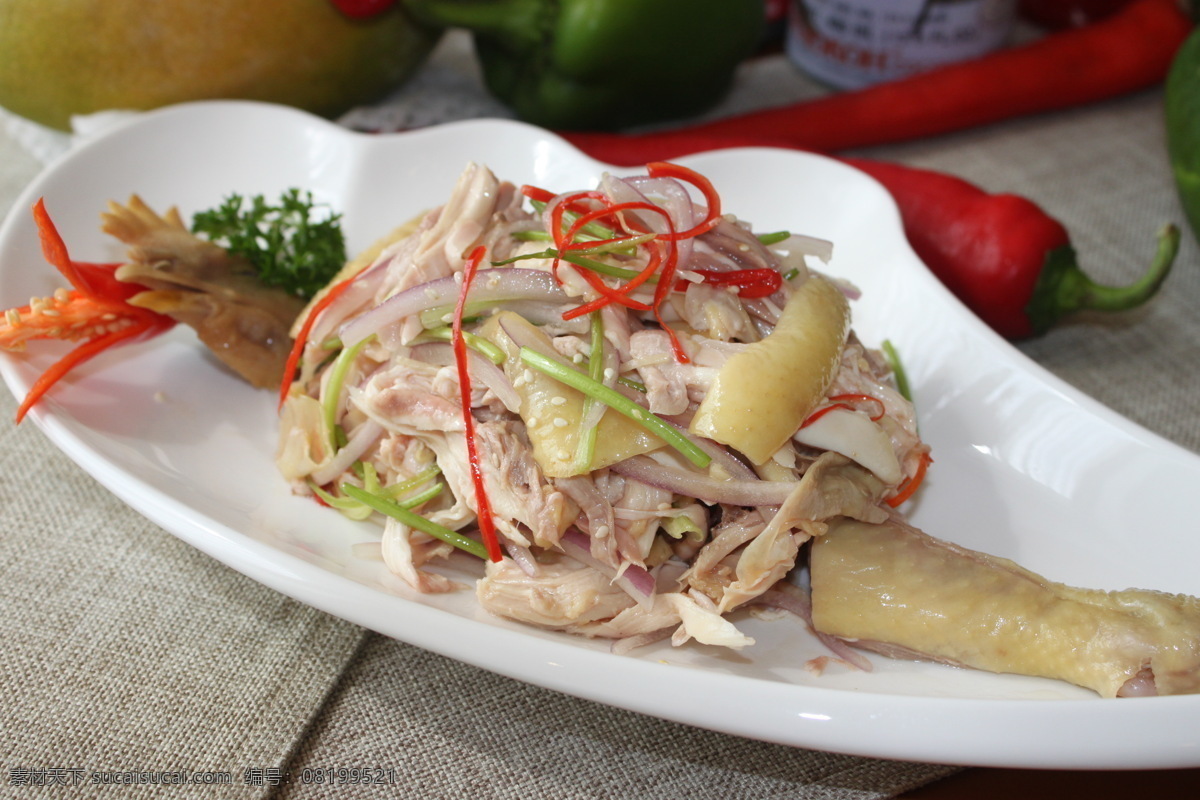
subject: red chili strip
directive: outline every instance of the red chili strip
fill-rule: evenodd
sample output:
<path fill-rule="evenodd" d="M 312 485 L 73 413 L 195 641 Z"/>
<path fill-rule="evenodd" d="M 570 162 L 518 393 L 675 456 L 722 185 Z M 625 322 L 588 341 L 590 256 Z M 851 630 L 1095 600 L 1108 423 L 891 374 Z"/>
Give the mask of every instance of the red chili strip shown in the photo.
<path fill-rule="evenodd" d="M 650 310 L 651 306 L 627 296 L 617 289 L 610 287 L 596 274 L 586 268 L 572 265 L 590 286 L 600 294 L 611 302 L 615 302 L 635 310 L 643 311 Z"/>
<path fill-rule="evenodd" d="M 841 394 L 828 397 L 831 403 L 816 410 L 803 421 L 800 427 L 804 428 L 814 423 L 826 414 L 836 409 L 842 409 L 850 411 L 858 410 L 852 403 L 875 405 L 876 411 L 868 416 L 873 421 L 877 421 L 885 415 L 885 409 L 883 403 L 877 398 L 864 394 Z"/>
<path fill-rule="evenodd" d="M 618 244 L 647 231 L 639 231 L 632 229 L 628 222 L 620 212 L 633 209 L 655 211 L 666 216 L 667 211 L 650 203 L 642 202 L 627 202 L 608 205 L 602 208 L 592 210 L 578 217 L 569 227 L 565 233 L 564 240 L 559 246 L 564 250 L 587 249 L 606 244 Z M 579 232 L 589 224 L 605 219 L 610 216 L 614 216 L 629 234 L 624 236 L 617 236 L 602 240 L 575 241 Z"/>
<path fill-rule="evenodd" d="M 712 229 L 718 224 L 721 216 L 721 203 L 719 195 L 709 179 L 695 171 L 674 163 L 658 161 L 647 164 L 647 172 L 652 177 L 670 177 L 690 183 L 700 190 L 704 197 L 707 207 L 706 219 L 691 229 L 669 236 L 675 239 L 683 239 L 695 237 Z"/>
<path fill-rule="evenodd" d="M 490 502 L 487 495 L 476 443 L 474 419 L 471 409 L 471 386 L 468 365 L 467 347 L 462 329 L 462 322 L 468 294 L 479 265 L 486 253 L 484 246 L 478 246 L 472 252 L 464 265 L 462 286 L 457 301 L 452 326 L 452 343 L 460 385 L 460 394 L 471 475 L 476 494 L 477 516 L 481 535 L 490 559 L 494 562 L 501 561 L 502 555 L 496 531 Z"/>
<path fill-rule="evenodd" d="M 320 314 L 348 289 L 355 279 L 349 278 L 331 287 L 327 293 L 314 304 L 297 334 L 285 365 L 280 387 L 278 408 L 282 408 L 295 377 L 296 371 L 307 342 L 311 330 Z"/>
<path fill-rule="evenodd" d="M 520 190 L 523 195 L 537 202 L 548 203 L 556 196 L 555 193 L 540 187 L 526 184 L 522 186 Z"/>
<path fill-rule="evenodd" d="M 656 247 L 649 247 L 649 256 L 647 266 L 633 278 L 621 286 L 611 291 L 628 296 L 633 290 L 647 281 L 657 270 L 662 257 Z M 562 313 L 562 318 L 568 321 L 591 313 L 611 304 L 613 300 L 607 293 L 602 296 Z M 638 310 L 649 310 L 645 308 Z"/>
<path fill-rule="evenodd" d="M 778 271 L 767 268 L 752 268 L 743 270 L 724 271 L 697 269 L 691 271 L 704 277 L 703 283 L 716 287 L 736 287 L 738 296 L 753 299 L 768 297 L 778 291 L 782 284 L 782 277 Z M 684 291 L 692 282 L 685 280 L 677 280 L 675 287 L 675 291 Z"/>
<path fill-rule="evenodd" d="M 922 483 L 926 475 L 928 467 L 933 460 L 928 453 L 924 453 L 912 478 L 900 486 L 896 495 L 884 501 L 890 506 L 894 508 L 899 506 L 913 495 Z"/>
<path fill-rule="evenodd" d="M 565 197 L 558 203 L 550 208 L 550 233 L 553 238 L 557 252 L 552 262 L 551 269 L 552 274 L 559 283 L 558 273 L 561 262 L 561 252 L 571 243 L 571 238 L 566 235 L 563 228 L 563 215 L 570 209 L 572 213 L 583 214 L 592 211 L 579 205 L 579 201 L 583 199 L 598 200 L 604 204 L 607 200 L 602 194 L 593 191 L 576 193 Z"/>

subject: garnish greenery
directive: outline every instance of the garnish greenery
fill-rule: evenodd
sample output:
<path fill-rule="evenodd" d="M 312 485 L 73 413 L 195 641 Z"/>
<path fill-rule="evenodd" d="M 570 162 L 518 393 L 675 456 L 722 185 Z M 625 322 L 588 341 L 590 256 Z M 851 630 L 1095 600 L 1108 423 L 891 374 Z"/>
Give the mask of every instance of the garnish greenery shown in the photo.
<path fill-rule="evenodd" d="M 247 198 L 235 193 L 228 196 L 219 207 L 197 213 L 193 218 L 192 231 L 223 247 L 229 252 L 246 258 L 254 267 L 260 280 L 266 285 L 279 287 L 301 298 L 311 297 L 334 277 L 345 263 L 346 249 L 339 213 L 320 213 L 311 193 L 292 188 L 285 191 L 276 205 L 269 204 L 262 195 Z"/>

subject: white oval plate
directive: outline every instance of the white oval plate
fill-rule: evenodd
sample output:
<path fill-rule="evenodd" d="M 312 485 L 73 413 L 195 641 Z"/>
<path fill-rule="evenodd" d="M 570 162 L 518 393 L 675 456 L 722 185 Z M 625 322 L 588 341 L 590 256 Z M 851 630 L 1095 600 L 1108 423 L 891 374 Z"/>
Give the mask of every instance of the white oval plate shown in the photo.
<path fill-rule="evenodd" d="M 157 340 L 106 352 L 57 387 L 30 416 L 62 450 L 128 504 L 192 545 L 277 591 L 376 631 L 499 673 L 573 695 L 710 729 L 803 747 L 861 755 L 958 764 L 1075 768 L 1200 767 L 1200 696 L 1108 701 L 1062 683 L 873 657 L 874 672 L 853 672 L 834 666 L 818 677 L 804 670 L 805 660 L 823 653 L 798 622 L 788 619 L 738 621 L 759 643 L 742 654 L 664 645 L 626 656 L 612 655 L 604 644 L 534 630 L 492 618 L 476 609 L 471 592 L 429 597 L 415 595 L 373 561 L 356 558 L 351 545 L 377 539 L 377 530 L 291 496 L 273 468 L 275 421 L 272 393 L 254 391 L 222 370 L 182 327 Z M 832 271 L 864 290 L 854 309 L 857 330 L 868 344 L 890 338 L 904 355 L 935 466 L 910 516 L 934 535 L 1014 560 L 1055 580 L 1108 590 L 1136 586 L 1200 595 L 1200 547 L 1193 498 L 1200 481 L 1200 458 L 1134 425 L 1062 383 L 985 328 L 932 277 L 907 246 L 891 198 L 872 180 L 832 160 L 784 150 L 725 150 L 680 160 L 710 176 L 730 210 L 762 230 L 788 229 L 834 240 Z M 77 260 L 120 260 L 121 248 L 98 231 L 98 213 L 107 201 L 137 193 L 160 210 L 174 203 L 187 217 L 233 193 L 274 195 L 291 186 L 306 188 L 343 213 L 352 251 L 419 211 L 442 202 L 468 160 L 488 165 L 502 178 L 560 190 L 591 187 L 604 168 L 545 131 L 508 121 L 475 121 L 386 137 L 355 134 L 294 110 L 252 103 L 213 101 L 153 112 L 69 154 L 33 181 L 0 231 L 0 303 L 9 308 L 60 285 L 54 270 L 43 265 L 28 207 L 41 195 Z M 51 346 L 0 360 L 3 377 L 18 398 L 63 349 Z"/>

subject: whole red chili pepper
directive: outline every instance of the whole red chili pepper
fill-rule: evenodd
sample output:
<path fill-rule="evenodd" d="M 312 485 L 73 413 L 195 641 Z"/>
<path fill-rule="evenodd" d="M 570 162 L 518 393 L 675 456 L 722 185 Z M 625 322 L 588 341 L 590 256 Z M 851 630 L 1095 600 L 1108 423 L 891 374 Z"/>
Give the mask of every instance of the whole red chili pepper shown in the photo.
<path fill-rule="evenodd" d="M 1084 309 L 1115 311 L 1135 307 L 1153 296 L 1170 271 L 1179 243 L 1179 230 L 1169 225 L 1160 233 L 1158 250 L 1147 273 L 1127 287 L 1110 287 L 1095 283 L 1080 270 L 1065 227 L 1029 200 L 1012 194 L 989 194 L 969 182 L 942 173 L 863 159 L 849 158 L 844 160 L 875 178 L 891 193 L 899 205 L 906 235 L 915 252 L 946 286 L 999 334 L 1011 339 L 1040 335 L 1064 315 Z"/>
<path fill-rule="evenodd" d="M 1033 113 L 1061 109 L 1116 96 L 1160 83 L 1169 69 L 1173 55 L 1192 29 L 1192 22 L 1173 0 L 1137 0 L 1113 15 L 1084 27 L 1055 32 L 1031 43 L 999 50 L 983 57 L 940 67 L 903 79 L 855 91 L 832 94 L 813 101 L 759 111 L 680 129 L 635 135 L 614 133 L 568 132 L 562 135 L 592 156 L 613 164 L 630 165 L 670 158 L 700 149 L 746 145 L 774 145 L 830 152 L 936 135 Z"/>

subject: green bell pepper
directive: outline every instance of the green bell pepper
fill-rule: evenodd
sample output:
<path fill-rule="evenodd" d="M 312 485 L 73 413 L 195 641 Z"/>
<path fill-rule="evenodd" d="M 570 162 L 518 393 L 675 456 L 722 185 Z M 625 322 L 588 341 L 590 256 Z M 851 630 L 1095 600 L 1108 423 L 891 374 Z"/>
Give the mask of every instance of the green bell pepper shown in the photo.
<path fill-rule="evenodd" d="M 736 66 L 758 46 L 766 18 L 763 0 L 406 0 L 407 9 L 419 20 L 434 26 L 470 29 L 489 90 L 522 119 L 549 128 L 577 130 L 614 129 L 692 116 L 715 104 L 729 88 Z"/>

